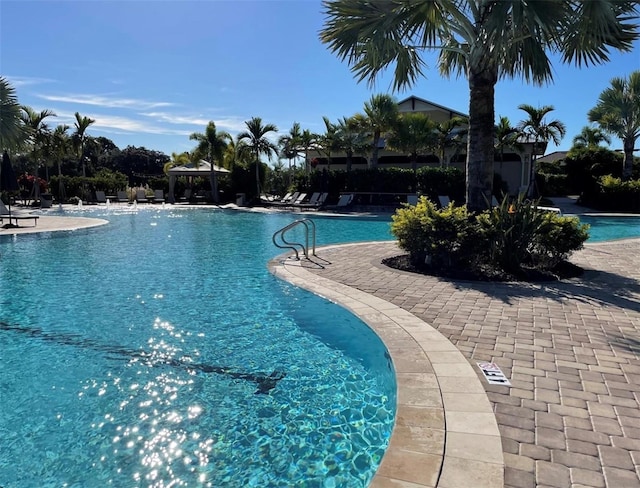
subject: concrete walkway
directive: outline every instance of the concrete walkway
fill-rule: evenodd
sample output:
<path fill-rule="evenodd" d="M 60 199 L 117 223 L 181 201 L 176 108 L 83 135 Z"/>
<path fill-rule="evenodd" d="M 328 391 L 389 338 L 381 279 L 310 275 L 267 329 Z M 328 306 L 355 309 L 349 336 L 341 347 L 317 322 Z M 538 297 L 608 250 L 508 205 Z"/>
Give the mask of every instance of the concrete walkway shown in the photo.
<path fill-rule="evenodd" d="M 337 295 L 355 290 L 406 312 L 426 323 L 425 333 L 433 329 L 445 337 L 465 359 L 485 391 L 499 429 L 504 463 L 504 480 L 494 472 L 495 482 L 508 488 L 577 488 L 581 487 L 640 488 L 640 238 L 611 243 L 589 244 L 571 260 L 587 270 L 583 277 L 562 282 L 541 284 L 458 282 L 396 271 L 379 264 L 383 257 L 402 253 L 394 243 L 371 243 L 327 247 L 318 251 L 320 265 L 305 264 L 305 278 L 312 282 L 320 278 L 325 289 L 333 289 Z M 444 426 L 443 466 L 460 466 L 460 460 L 474 455 L 489 462 L 500 463 L 489 449 L 483 450 L 482 444 L 472 444 L 475 453 L 447 453 L 448 444 L 457 440 Z M 490 386 L 479 372 L 476 362 L 496 362 L 511 381 L 512 386 Z M 457 486 L 461 488 L 497 485 L 486 479 L 472 485 L 468 480 L 456 483 L 435 475 L 417 486 Z M 376 479 L 373 486 L 414 486 L 420 482 L 400 476 L 396 481 Z M 447 367 L 438 368 L 431 365 L 438 381 L 445 378 Z M 466 405 L 466 410 L 477 405 L 482 410 L 482 400 Z M 426 472 L 434 467 L 422 463 L 419 468 Z M 379 474 L 387 469 L 385 456 Z M 282 269 L 293 267 L 283 261 Z"/>

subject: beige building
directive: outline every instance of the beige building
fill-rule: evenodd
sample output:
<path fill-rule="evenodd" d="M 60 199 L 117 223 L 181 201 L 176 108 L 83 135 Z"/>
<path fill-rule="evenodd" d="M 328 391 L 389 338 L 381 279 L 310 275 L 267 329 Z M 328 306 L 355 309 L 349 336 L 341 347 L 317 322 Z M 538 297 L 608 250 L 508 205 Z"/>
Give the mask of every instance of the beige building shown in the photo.
<path fill-rule="evenodd" d="M 533 143 L 522 142 L 519 149 L 511 148 L 506 150 L 501 154 L 497 154 L 494 163 L 494 171 L 507 183 L 510 194 L 516 194 L 527 189 L 529 182 L 531 155 L 533 148 Z M 418 167 L 427 166 L 449 166 L 458 168 L 464 171 L 466 158 L 466 124 L 457 129 L 458 143 L 451 145 L 445 149 L 444 155 L 430 154 L 418 156 Z M 420 98 L 415 95 L 398 102 L 399 113 L 421 112 L 426 114 L 435 122 L 440 123 L 455 117 L 461 117 L 467 119 L 467 115 L 457 111 Z M 383 136 L 380 143 L 378 167 L 383 168 L 392 167 L 411 169 L 411 163 L 408 156 L 385 148 Z M 332 154 L 330 165 L 330 169 L 346 169 L 346 158 L 344 153 Z M 317 164 L 314 169 L 321 170 L 327 167 L 328 162 L 326 156 L 318 152 L 312 151 L 309 156 L 310 160 L 316 159 Z M 370 155 L 357 154 L 352 157 L 352 169 L 362 169 L 367 168 L 367 159 Z M 544 151 L 544 146 L 538 149 Z"/>

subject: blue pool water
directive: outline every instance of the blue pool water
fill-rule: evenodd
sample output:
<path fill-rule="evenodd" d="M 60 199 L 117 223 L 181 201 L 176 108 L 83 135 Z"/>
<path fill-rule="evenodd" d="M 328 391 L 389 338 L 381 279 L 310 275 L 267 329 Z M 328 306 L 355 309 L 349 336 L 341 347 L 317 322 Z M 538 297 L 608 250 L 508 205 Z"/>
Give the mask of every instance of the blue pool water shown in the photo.
<path fill-rule="evenodd" d="M 367 486 L 387 445 L 395 414 L 395 378 L 386 350 L 378 338 L 364 324 L 340 307 L 274 278 L 265 268 L 268 260 L 281 252 L 270 243 L 273 232 L 296 218 L 285 214 L 270 215 L 212 210 L 141 209 L 136 212 L 103 208 L 81 214 L 109 219 L 110 225 L 81 231 L 0 238 L 0 487 L 172 486 L 255 487 L 275 486 L 350 487 Z M 318 243 L 390 239 L 388 219 L 314 218 L 318 228 Z"/>
<path fill-rule="evenodd" d="M 580 215 L 579 218 L 582 223 L 589 224 L 590 228 L 589 232 L 590 236 L 588 242 L 598 242 L 628 238 L 640 237 L 640 217 L 634 216 L 624 216 L 620 217 L 588 215 Z"/>

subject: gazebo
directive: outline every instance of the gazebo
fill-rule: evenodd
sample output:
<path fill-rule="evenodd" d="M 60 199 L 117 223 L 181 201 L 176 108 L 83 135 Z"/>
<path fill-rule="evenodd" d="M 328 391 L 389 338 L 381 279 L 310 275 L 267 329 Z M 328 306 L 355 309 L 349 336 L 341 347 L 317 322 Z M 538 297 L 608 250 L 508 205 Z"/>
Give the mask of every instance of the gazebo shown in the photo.
<path fill-rule="evenodd" d="M 175 203 L 174 186 L 175 188 L 176 177 L 180 176 L 197 177 L 209 177 L 212 191 L 215 191 L 213 177 L 213 172 L 220 174 L 229 173 L 230 171 L 204 160 L 200 160 L 197 164 L 193 163 L 190 163 L 186 165 L 176 166 L 168 170 L 169 180 L 169 190 L 168 199 L 169 203 Z"/>

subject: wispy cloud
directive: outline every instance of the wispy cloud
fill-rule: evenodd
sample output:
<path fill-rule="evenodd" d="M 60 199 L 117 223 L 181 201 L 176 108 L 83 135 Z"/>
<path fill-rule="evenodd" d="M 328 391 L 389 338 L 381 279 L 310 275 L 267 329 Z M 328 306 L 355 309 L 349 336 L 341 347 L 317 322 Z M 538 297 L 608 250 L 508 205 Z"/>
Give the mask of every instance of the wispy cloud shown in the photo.
<path fill-rule="evenodd" d="M 57 80 L 47 78 L 33 77 L 15 76 L 7 75 L 6 77 L 11 83 L 15 88 L 51 83 L 55 83 Z"/>
<path fill-rule="evenodd" d="M 89 133 L 93 130 L 109 133 L 122 134 L 133 134 L 140 133 L 173 136 L 184 136 L 188 137 L 192 131 L 181 129 L 175 129 L 153 124 L 143 121 L 121 116 L 102 115 L 93 113 L 90 117 L 96 121 L 90 126 Z M 73 129 L 75 118 L 74 114 L 62 111 L 56 111 L 58 122 L 69 125 Z"/>
<path fill-rule="evenodd" d="M 241 131 L 246 130 L 246 126 L 243 119 L 239 117 L 221 117 L 205 118 L 200 115 L 182 115 L 163 112 L 147 112 L 139 114 L 154 119 L 161 122 L 178 125 L 187 125 L 198 126 L 203 130 L 211 120 L 216 124 L 217 129 L 235 133 Z"/>
<path fill-rule="evenodd" d="M 122 98 L 111 98 L 106 96 L 87 94 L 55 95 L 41 94 L 37 94 L 38 97 L 48 101 L 89 105 L 94 106 L 98 106 L 106 108 L 125 108 L 137 110 L 148 110 L 156 108 L 172 106 L 176 104 L 168 102 L 152 102 L 138 99 Z"/>

